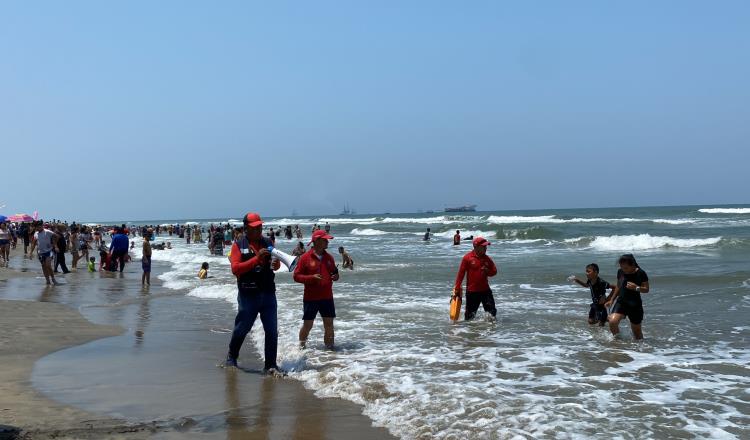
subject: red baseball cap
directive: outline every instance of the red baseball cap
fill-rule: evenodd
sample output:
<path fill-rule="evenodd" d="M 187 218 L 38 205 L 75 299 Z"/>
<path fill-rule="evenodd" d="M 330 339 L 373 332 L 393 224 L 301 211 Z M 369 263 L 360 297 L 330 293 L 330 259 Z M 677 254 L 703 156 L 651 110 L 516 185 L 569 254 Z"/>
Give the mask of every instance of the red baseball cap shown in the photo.
<path fill-rule="evenodd" d="M 482 237 L 478 237 L 473 240 L 473 245 L 476 246 L 489 246 L 491 243 L 489 241 Z"/>
<path fill-rule="evenodd" d="M 251 227 L 255 227 L 260 226 L 264 223 L 259 215 L 260 214 L 250 212 L 246 214 L 243 220 L 245 225 Z"/>
<path fill-rule="evenodd" d="M 310 243 L 311 244 L 316 240 L 322 238 L 329 240 L 333 239 L 334 237 L 330 235 L 323 230 L 316 230 L 312 235 Z"/>

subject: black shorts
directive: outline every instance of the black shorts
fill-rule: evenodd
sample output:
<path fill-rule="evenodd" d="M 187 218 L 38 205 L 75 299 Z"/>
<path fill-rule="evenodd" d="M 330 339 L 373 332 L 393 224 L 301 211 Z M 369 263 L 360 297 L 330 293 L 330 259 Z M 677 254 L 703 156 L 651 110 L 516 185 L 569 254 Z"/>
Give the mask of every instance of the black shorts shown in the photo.
<path fill-rule="evenodd" d="M 38 253 L 38 258 L 41 264 L 45 264 L 44 263 L 47 258 L 51 258 L 51 252 L 47 252 L 41 253 L 42 252 Z"/>
<path fill-rule="evenodd" d="M 603 323 L 607 322 L 607 318 L 608 314 L 605 306 L 600 304 L 591 304 L 589 313 L 588 318 L 589 320 L 596 321 Z"/>
<path fill-rule="evenodd" d="M 303 320 L 314 320 L 318 313 L 324 318 L 336 318 L 334 300 L 332 299 L 327 299 L 325 300 L 321 300 L 303 301 Z"/>
<path fill-rule="evenodd" d="M 616 314 L 614 313 L 625 315 L 631 323 L 637 325 L 642 323 L 644 315 L 642 304 L 637 304 L 627 303 L 620 301 L 615 304 L 612 309 L 612 314 Z"/>
<path fill-rule="evenodd" d="M 474 318 L 479 307 L 480 303 L 481 303 L 485 311 L 495 317 L 497 312 L 493 295 L 491 290 L 481 292 L 467 292 L 466 297 L 466 301 L 465 320 L 470 320 Z"/>

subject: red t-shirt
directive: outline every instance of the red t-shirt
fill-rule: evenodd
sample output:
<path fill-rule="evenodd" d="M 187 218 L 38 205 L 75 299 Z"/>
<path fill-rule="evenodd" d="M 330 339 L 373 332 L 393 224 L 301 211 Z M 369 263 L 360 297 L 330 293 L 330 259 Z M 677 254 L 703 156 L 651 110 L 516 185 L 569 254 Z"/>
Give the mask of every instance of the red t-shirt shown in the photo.
<path fill-rule="evenodd" d="M 461 287 L 465 274 L 467 278 L 467 292 L 482 292 L 490 290 L 488 278 L 497 274 L 497 269 L 491 258 L 486 255 L 480 257 L 472 250 L 464 256 L 461 262 L 454 286 L 457 290 Z M 486 273 L 482 268 L 486 267 Z"/>
<path fill-rule="evenodd" d="M 299 261 L 295 269 L 293 278 L 296 282 L 304 284 L 304 290 L 303 301 L 311 301 L 318 300 L 333 299 L 333 291 L 332 287 L 333 283 L 332 276 L 337 270 L 333 257 L 328 253 L 324 251 L 320 260 L 312 248 L 301 256 Z M 313 277 L 317 274 L 321 275 L 321 281 Z"/>

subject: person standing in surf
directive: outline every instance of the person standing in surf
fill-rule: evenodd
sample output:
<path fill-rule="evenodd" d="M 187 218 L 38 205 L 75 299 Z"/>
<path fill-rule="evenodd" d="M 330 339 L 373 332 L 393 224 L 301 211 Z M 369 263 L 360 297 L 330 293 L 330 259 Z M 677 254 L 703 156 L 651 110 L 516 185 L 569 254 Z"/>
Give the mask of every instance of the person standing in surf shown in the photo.
<path fill-rule="evenodd" d="M 475 316 L 481 302 L 485 311 L 495 318 L 497 313 L 493 294 L 489 284 L 489 278 L 495 276 L 498 271 L 494 262 L 486 253 L 490 242 L 482 237 L 477 237 L 473 242 L 473 250 L 467 253 L 462 259 L 455 282 L 453 292 L 453 296 L 461 296 L 464 277 L 467 277 L 466 299 L 465 320 L 472 320 Z"/>
<path fill-rule="evenodd" d="M 334 345 L 334 328 L 333 323 L 336 316 L 332 287 L 334 282 L 339 280 L 339 274 L 334 259 L 326 250 L 328 246 L 328 241 L 334 238 L 322 230 L 317 230 L 312 237 L 311 243 L 313 247 L 301 257 L 294 271 L 294 281 L 304 284 L 303 303 L 303 324 L 299 332 L 300 345 L 304 347 L 316 317 L 320 312 L 324 327 L 324 343 L 327 348 L 332 349 Z"/>
<path fill-rule="evenodd" d="M 461 241 L 460 231 L 458 230 L 457 229 L 456 233 L 453 238 L 453 246 L 460 245 Z"/>
<path fill-rule="evenodd" d="M 618 263 L 620 267 L 617 274 L 617 284 L 609 300 L 605 303 L 606 307 L 612 307 L 611 313 L 609 317 L 610 330 L 613 335 L 619 335 L 619 323 L 626 316 L 630 322 L 633 335 L 636 340 L 644 339 L 641 327 L 644 315 L 641 296 L 642 293 L 648 293 L 650 289 L 648 275 L 640 267 L 632 254 L 624 254 L 619 258 Z"/>
<path fill-rule="evenodd" d="M 231 271 L 237 277 L 238 295 L 238 310 L 235 320 L 235 325 L 229 346 L 229 350 L 225 363 L 225 367 L 237 367 L 237 361 L 241 347 L 259 314 L 265 334 L 264 360 L 264 373 L 277 376 L 285 374 L 276 364 L 278 340 L 276 287 L 274 271 L 280 267 L 280 262 L 272 259 L 268 249 L 271 245 L 271 241 L 263 236 L 263 221 L 257 213 L 248 213 L 243 217 L 244 235 L 234 242 L 231 249 Z"/>
<path fill-rule="evenodd" d="M 585 283 L 573 275 L 569 279 L 582 287 L 587 287 L 590 289 L 592 302 L 590 308 L 588 318 L 588 323 L 592 325 L 598 322 L 600 326 L 604 326 L 608 319 L 608 315 L 607 308 L 603 305 L 608 301 L 606 289 L 614 289 L 615 287 L 610 285 L 607 281 L 599 278 L 599 265 L 592 263 L 585 267 L 587 278 Z"/>
<path fill-rule="evenodd" d="M 143 235 L 142 254 L 142 286 L 149 285 L 150 287 L 151 260 L 152 256 L 152 249 L 150 243 L 152 229 L 148 229 L 146 234 Z"/>

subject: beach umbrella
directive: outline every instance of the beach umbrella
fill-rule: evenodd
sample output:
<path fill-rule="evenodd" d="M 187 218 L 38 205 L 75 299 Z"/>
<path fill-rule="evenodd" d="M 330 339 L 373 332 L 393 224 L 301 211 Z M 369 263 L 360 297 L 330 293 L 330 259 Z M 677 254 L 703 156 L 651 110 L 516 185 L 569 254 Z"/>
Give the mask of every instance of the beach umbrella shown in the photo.
<path fill-rule="evenodd" d="M 9 217 L 8 218 L 9 221 L 14 222 L 30 222 L 34 220 L 33 217 L 32 217 L 27 214 L 16 214 Z"/>
<path fill-rule="evenodd" d="M 0 223 L 6 222 L 7 221 L 7 217 L 3 215 L 0 215 Z"/>

